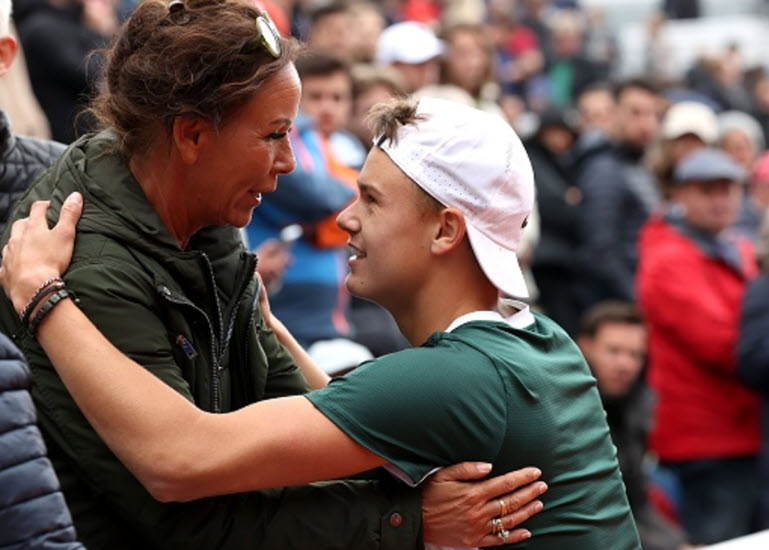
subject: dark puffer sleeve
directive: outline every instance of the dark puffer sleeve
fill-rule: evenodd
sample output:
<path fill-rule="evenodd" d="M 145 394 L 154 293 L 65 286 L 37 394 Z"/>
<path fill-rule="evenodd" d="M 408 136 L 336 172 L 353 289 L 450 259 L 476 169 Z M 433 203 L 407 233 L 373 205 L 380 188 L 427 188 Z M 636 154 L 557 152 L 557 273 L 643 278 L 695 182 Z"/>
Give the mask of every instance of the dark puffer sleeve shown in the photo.
<path fill-rule="evenodd" d="M 36 424 L 36 415 L 28 389 L 30 382 L 30 374 L 21 354 L 5 336 L 0 333 L 0 547 L 11 549 L 46 549 L 67 550 L 84 549 L 77 541 L 71 517 L 59 488 L 59 483 L 51 464 L 46 455 L 46 448 Z"/>
<path fill-rule="evenodd" d="M 762 275 L 748 286 L 743 302 L 738 344 L 738 375 L 743 382 L 756 390 L 769 395 L 769 340 L 767 336 L 769 332 L 769 275 Z"/>

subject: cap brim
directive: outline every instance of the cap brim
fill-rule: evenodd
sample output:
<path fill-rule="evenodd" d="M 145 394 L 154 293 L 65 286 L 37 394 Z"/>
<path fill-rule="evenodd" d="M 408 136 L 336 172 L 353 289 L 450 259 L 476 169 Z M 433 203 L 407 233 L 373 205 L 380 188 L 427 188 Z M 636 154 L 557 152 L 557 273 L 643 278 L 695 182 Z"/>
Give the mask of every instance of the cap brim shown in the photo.
<path fill-rule="evenodd" d="M 471 246 L 478 262 L 486 276 L 495 287 L 511 297 L 524 298 L 530 297 L 526 284 L 516 253 L 499 245 L 468 223 L 466 227 Z"/>

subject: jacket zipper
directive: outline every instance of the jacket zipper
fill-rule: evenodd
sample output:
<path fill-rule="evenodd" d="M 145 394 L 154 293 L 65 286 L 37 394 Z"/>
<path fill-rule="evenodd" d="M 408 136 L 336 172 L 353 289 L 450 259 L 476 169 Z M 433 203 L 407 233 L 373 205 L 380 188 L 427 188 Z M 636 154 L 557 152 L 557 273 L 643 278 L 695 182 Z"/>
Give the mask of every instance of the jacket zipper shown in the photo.
<path fill-rule="evenodd" d="M 214 412 L 220 412 L 221 407 L 219 394 L 220 374 L 222 369 L 221 364 L 227 351 L 239 308 L 244 298 L 244 293 L 245 289 L 249 283 L 249 275 L 246 275 L 238 290 L 238 298 L 232 309 L 226 328 L 225 328 L 222 317 L 222 310 L 216 287 L 216 282 L 212 266 L 207 255 L 201 252 L 201 256 L 204 258 L 209 274 L 209 285 L 214 295 L 220 330 L 219 353 L 215 358 L 212 370 L 212 384 L 211 388 L 212 394 L 212 402 L 214 405 Z M 213 335 L 213 329 L 211 331 Z"/>
<path fill-rule="evenodd" d="M 211 359 L 213 363 L 213 369 L 216 373 L 218 369 L 218 363 L 215 344 L 216 340 L 213 328 L 208 316 L 204 311 L 189 300 L 175 297 L 168 288 L 164 286 L 162 290 L 163 297 L 170 302 L 179 305 L 184 305 L 189 307 L 200 313 L 206 321 L 210 334 L 210 347 Z M 214 409 L 208 412 L 219 412 L 218 393 L 218 376 L 212 380 L 212 386 L 216 385 L 216 393 L 217 399 L 211 401 Z M 216 384 L 213 383 L 216 379 Z"/>
<path fill-rule="evenodd" d="M 255 294 L 250 307 L 249 317 L 249 321 L 246 335 L 250 334 L 252 327 L 256 335 L 257 341 L 259 337 L 259 326 L 255 320 L 255 315 L 259 307 L 259 295 L 261 291 L 261 284 L 258 279 L 257 281 Z M 246 337 L 245 339 L 244 352 L 244 357 L 248 358 L 250 338 Z M 255 262 L 255 271 L 258 264 L 258 257 Z"/>
<path fill-rule="evenodd" d="M 201 252 L 201 256 L 203 259 L 208 271 L 208 282 L 209 290 L 214 296 L 218 325 L 220 332 L 219 337 L 219 354 L 214 350 L 215 357 L 212 365 L 211 376 L 211 399 L 215 414 L 220 412 L 219 386 L 220 358 L 223 358 L 224 352 L 221 350 L 226 350 L 226 344 L 223 340 L 223 324 L 221 306 L 216 285 L 215 276 L 209 258 L 205 253 Z"/>

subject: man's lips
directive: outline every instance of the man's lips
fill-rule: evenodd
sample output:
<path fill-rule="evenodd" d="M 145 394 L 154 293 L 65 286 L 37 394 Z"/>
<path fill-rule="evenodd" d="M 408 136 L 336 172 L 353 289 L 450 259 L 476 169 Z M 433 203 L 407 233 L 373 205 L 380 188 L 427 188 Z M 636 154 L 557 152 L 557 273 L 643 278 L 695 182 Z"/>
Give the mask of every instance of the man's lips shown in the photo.
<path fill-rule="evenodd" d="M 351 243 L 348 243 L 348 248 L 350 249 L 351 253 L 350 260 L 355 260 L 365 258 L 366 254 L 360 249 Z"/>

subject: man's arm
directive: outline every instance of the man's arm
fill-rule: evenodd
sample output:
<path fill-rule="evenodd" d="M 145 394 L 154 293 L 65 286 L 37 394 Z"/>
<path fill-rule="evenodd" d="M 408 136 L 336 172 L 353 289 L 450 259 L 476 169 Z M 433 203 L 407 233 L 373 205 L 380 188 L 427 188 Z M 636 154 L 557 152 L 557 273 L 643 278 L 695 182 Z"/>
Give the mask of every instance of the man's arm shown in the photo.
<path fill-rule="evenodd" d="M 39 329 L 38 338 L 55 363 L 69 364 L 72 368 L 65 377 L 83 410 L 87 415 L 102 406 L 106 412 L 101 416 L 114 418 L 100 424 L 106 438 L 122 439 L 137 431 L 148 436 L 159 431 L 161 438 L 135 439 L 132 447 L 139 450 L 137 460 L 150 457 L 148 469 L 185 456 L 180 449 L 175 433 L 197 434 L 199 429 L 220 431 L 212 415 L 205 415 L 195 408 L 191 402 L 125 356 L 108 342 L 71 301 L 64 301 L 51 312 Z M 68 414 L 54 414 L 55 419 L 75 431 L 75 439 L 62 438 L 62 442 L 73 456 L 73 462 L 85 470 L 80 473 L 87 477 L 96 489 L 107 492 L 107 500 L 120 508 L 120 515 L 131 517 L 139 514 L 150 530 L 146 535 L 163 541 L 174 540 L 183 541 L 185 537 L 180 531 L 187 529 L 198 531 L 201 527 L 193 509 L 211 506 L 201 517 L 207 517 L 205 534 L 214 538 L 218 520 L 227 525 L 227 539 L 236 537 L 235 522 L 252 536 L 255 528 L 264 537 L 266 525 L 272 524 L 269 514 L 276 510 L 277 504 L 266 501 L 264 495 L 229 497 L 225 501 L 211 499 L 189 506 L 190 515 L 182 514 L 174 520 L 180 509 L 179 505 L 167 506 L 152 501 L 147 494 L 114 459 L 88 426 L 48 363 L 48 381 L 57 386 Z M 539 474 L 529 471 L 510 475 L 475 486 L 457 487 L 456 496 L 465 499 L 466 507 L 452 507 L 451 513 L 437 516 L 454 527 L 442 531 L 442 535 L 453 541 L 468 540 L 480 531 L 488 533 L 490 518 L 500 512 L 496 497 L 510 489 L 511 484 L 532 481 Z M 361 490 L 349 513 L 358 519 L 355 523 L 348 521 L 341 529 L 355 531 L 351 535 L 370 539 L 372 532 L 381 534 L 380 519 L 370 510 L 382 505 L 387 496 Z M 232 437 L 233 431 L 219 445 L 207 447 L 204 452 L 227 447 L 247 433 L 254 433 L 259 428 L 247 421 L 243 431 Z M 516 499 L 529 503 L 541 492 L 542 486 L 533 486 L 508 496 L 510 506 Z M 77 455 L 82 448 L 97 449 L 108 456 L 91 467 Z M 38 275 L 45 246 L 33 239 L 28 249 L 34 258 L 31 263 Z M 507 528 L 538 510 L 536 505 L 531 505 L 505 518 Z M 44 210 L 33 207 L 32 220 L 43 235 L 49 233 L 44 222 Z M 382 460 L 360 452 L 352 457 L 367 468 Z M 2 278 L 4 284 L 9 284 L 8 268 L 14 264 L 13 255 L 6 254 Z M 369 547 L 361 543 L 339 546 L 326 546 L 317 539 L 311 547 Z M 351 504 L 334 498 L 332 490 L 326 500 L 347 508 Z M 138 328 L 152 332 L 152 323 L 140 318 Z M 280 425 L 285 423 L 284 409 L 279 408 L 274 420 Z M 53 242 L 52 250 L 58 252 L 67 247 L 66 243 Z M 208 548 L 228 548 L 206 538 Z M 304 514 L 313 514 L 314 503 L 305 503 Z M 170 533 L 155 526 L 162 525 L 171 529 L 175 523 L 178 529 Z M 116 322 L 124 335 L 129 334 L 124 323 Z M 402 541 L 396 545 L 383 547 L 410 547 L 410 543 Z M 274 455 L 265 458 L 281 464 L 280 456 Z M 324 533 L 334 534 L 339 529 L 330 529 L 327 522 Z M 195 438 L 182 438 L 181 449 Z M 20 251 L 26 248 L 16 240 L 14 250 Z M 39 347 L 32 345 L 44 361 L 45 355 Z M 185 465 L 177 463 L 175 478 Z M 222 419 L 240 418 L 233 414 L 222 415 Z M 204 536 L 191 534 L 187 531 L 187 536 L 202 540 Z M 265 430 L 275 432 L 273 424 L 267 423 Z M 246 501 L 256 502 L 256 511 L 247 505 Z M 479 520 L 479 508 L 488 515 Z M 425 501 L 434 508 L 441 502 Z M 511 540 L 526 535 L 516 532 Z M 93 462 L 95 453 L 90 452 L 87 457 Z M 281 400 L 279 407 L 283 407 L 288 400 Z M 413 500 L 410 517 L 414 519 Z M 104 377 L 105 369 L 109 369 L 109 377 Z M 120 421 L 125 423 L 122 428 L 117 427 Z M 191 471 L 201 472 L 197 466 Z"/>

